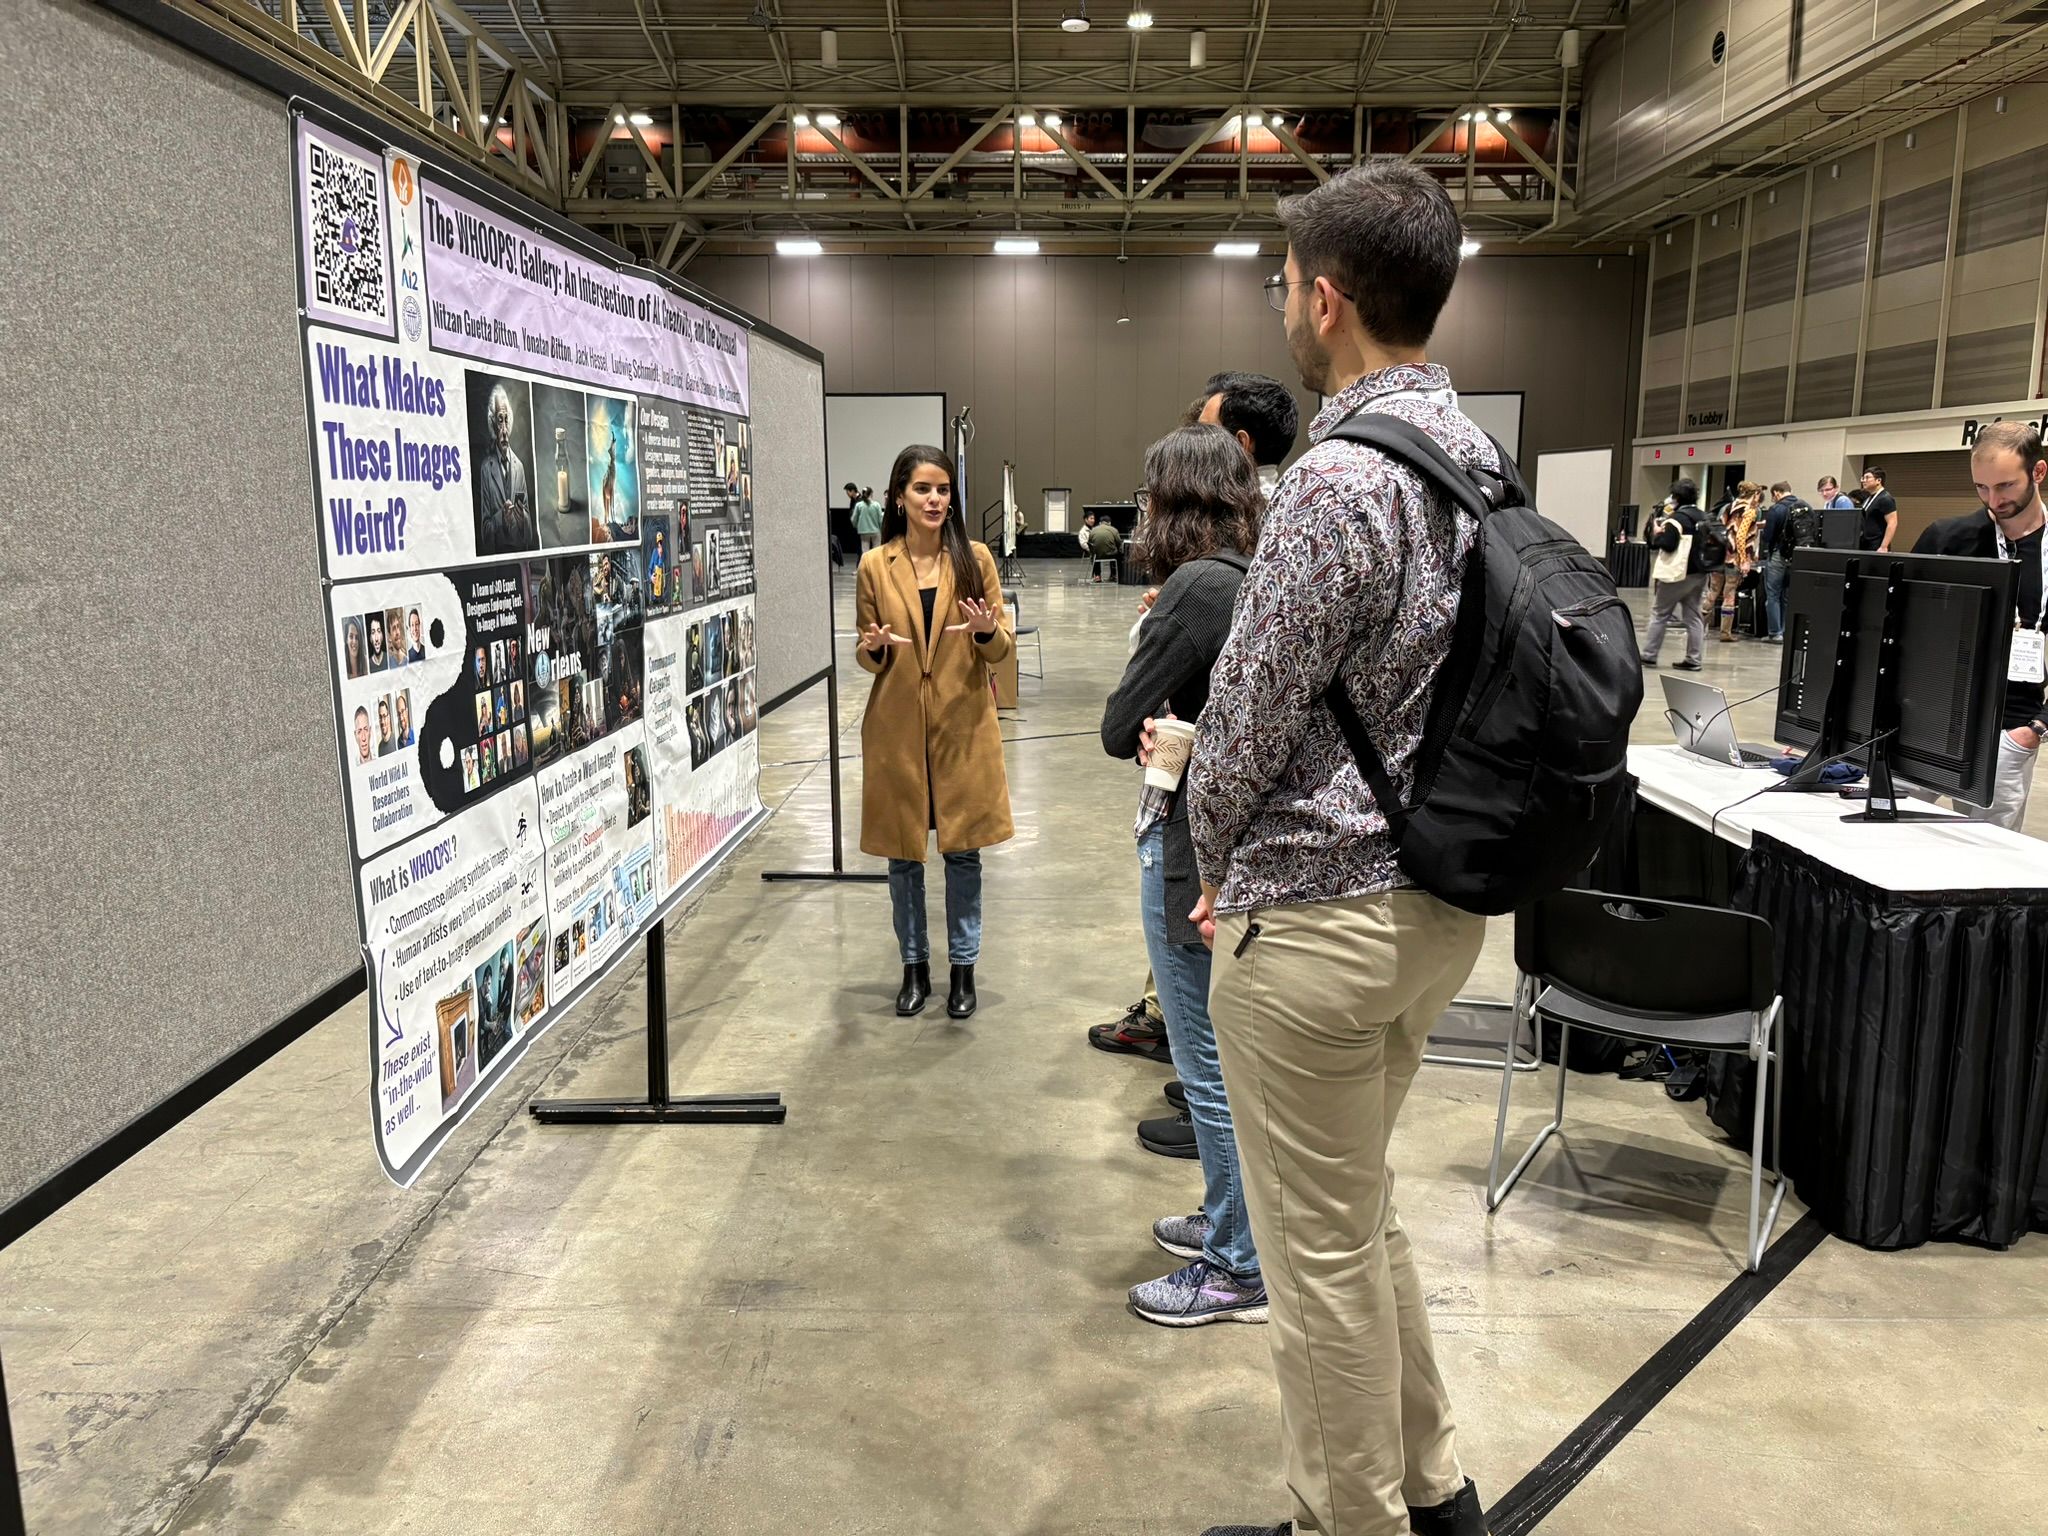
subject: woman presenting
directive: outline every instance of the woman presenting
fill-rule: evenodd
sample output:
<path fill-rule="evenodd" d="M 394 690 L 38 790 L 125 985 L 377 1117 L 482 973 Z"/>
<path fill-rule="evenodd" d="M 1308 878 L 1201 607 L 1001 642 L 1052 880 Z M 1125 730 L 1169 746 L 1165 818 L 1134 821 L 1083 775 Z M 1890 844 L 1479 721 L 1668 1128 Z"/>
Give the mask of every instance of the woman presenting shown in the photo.
<path fill-rule="evenodd" d="M 903 1017 L 920 1013 L 931 991 L 923 867 L 930 833 L 936 832 L 946 871 L 946 913 L 951 982 L 946 1011 L 957 1020 L 976 1011 L 974 969 L 980 946 L 980 850 L 1013 836 L 1001 742 L 990 683 L 990 669 L 1011 654 L 1013 643 L 992 557 L 984 545 L 970 542 L 952 504 L 953 462 L 940 448 L 913 444 L 898 455 L 886 490 L 880 546 L 862 557 L 857 582 L 858 660 L 876 679 L 863 722 L 864 783 L 861 849 L 889 860 L 889 884 L 904 973 L 895 1011 Z"/>

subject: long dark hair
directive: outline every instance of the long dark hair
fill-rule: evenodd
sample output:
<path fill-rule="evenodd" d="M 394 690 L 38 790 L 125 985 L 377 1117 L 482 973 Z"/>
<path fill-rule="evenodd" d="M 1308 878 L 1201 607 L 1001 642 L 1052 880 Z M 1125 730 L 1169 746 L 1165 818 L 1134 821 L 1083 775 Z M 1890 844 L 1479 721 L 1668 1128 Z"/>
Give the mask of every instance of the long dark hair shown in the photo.
<path fill-rule="evenodd" d="M 1228 547 L 1248 556 L 1255 548 L 1264 507 L 1253 465 L 1233 434 L 1216 425 L 1197 424 L 1179 428 L 1154 443 L 1146 454 L 1145 477 L 1150 506 L 1140 530 L 1139 552 L 1154 580 L 1164 582 L 1178 567 Z"/>
<path fill-rule="evenodd" d="M 911 444 L 897 455 L 888 482 L 880 540 L 884 544 L 907 536 L 908 519 L 902 498 L 918 467 L 929 464 L 945 472 L 949 485 L 957 480 L 954 463 L 942 449 L 931 445 Z M 966 535 L 962 510 L 956 500 L 952 500 L 941 533 L 942 549 L 951 558 L 958 597 L 980 600 L 985 597 L 981 571 L 973 545 Z"/>

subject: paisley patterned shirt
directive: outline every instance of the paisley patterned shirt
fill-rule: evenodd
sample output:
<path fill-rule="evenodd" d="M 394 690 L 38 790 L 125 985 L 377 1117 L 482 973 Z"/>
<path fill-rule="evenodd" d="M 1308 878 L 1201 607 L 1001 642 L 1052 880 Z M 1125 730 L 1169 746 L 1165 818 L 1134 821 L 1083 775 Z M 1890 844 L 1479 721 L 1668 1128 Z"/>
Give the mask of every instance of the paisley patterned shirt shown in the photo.
<path fill-rule="evenodd" d="M 1482 430 L 1460 413 L 1444 367 L 1401 365 L 1364 376 L 1332 399 L 1310 426 L 1312 446 L 1285 477 L 1273 501 L 1213 676 L 1188 777 L 1189 817 L 1202 880 L 1221 889 L 1218 910 L 1235 913 L 1274 905 L 1339 899 L 1406 886 L 1386 824 L 1321 693 L 1338 672 L 1398 788 L 1406 795 L 1437 672 L 1448 654 L 1464 566 L 1477 530 L 1470 518 L 1430 493 L 1418 476 L 1369 449 L 1327 437 L 1346 417 L 1360 410 L 1387 412 L 1423 427 L 1463 464 L 1498 469 L 1498 455 Z"/>

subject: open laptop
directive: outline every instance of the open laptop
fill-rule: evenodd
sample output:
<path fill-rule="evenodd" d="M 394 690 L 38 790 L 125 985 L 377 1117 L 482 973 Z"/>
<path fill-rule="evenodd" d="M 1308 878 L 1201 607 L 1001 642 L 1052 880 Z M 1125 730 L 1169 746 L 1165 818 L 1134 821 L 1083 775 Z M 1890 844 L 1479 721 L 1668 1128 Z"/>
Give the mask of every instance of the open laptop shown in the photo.
<path fill-rule="evenodd" d="M 1777 754 L 1764 747 L 1740 743 L 1736 737 L 1730 708 L 1722 688 L 1708 683 L 1666 675 L 1661 678 L 1666 700 L 1665 716 L 1672 728 L 1677 745 L 1704 758 L 1741 768 L 1768 768 Z"/>

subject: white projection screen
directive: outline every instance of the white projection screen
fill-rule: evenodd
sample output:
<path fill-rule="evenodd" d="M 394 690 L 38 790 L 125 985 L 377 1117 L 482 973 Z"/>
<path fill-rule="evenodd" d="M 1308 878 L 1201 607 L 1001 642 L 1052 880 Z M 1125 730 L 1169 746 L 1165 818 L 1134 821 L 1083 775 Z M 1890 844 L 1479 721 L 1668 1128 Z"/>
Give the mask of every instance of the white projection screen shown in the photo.
<path fill-rule="evenodd" d="M 843 486 L 848 483 L 873 488 L 878 499 L 882 498 L 896 453 L 912 443 L 945 445 L 946 396 L 942 393 L 877 394 L 828 393 L 826 397 L 826 443 L 829 495 L 833 504 L 844 502 Z"/>
<path fill-rule="evenodd" d="M 1533 490 L 1537 511 L 1567 530 L 1598 558 L 1607 554 L 1613 449 L 1604 447 L 1539 455 L 1534 467 Z"/>
<path fill-rule="evenodd" d="M 1487 393 L 1467 393 L 1461 391 L 1458 396 L 1459 409 L 1506 448 L 1510 457 L 1520 463 L 1523 408 L 1523 394 L 1519 392 Z"/>

